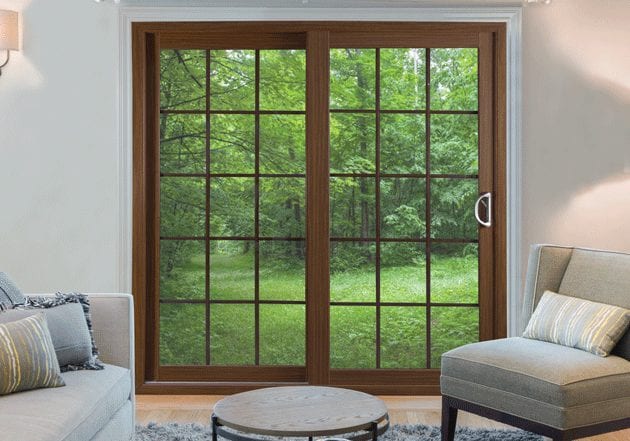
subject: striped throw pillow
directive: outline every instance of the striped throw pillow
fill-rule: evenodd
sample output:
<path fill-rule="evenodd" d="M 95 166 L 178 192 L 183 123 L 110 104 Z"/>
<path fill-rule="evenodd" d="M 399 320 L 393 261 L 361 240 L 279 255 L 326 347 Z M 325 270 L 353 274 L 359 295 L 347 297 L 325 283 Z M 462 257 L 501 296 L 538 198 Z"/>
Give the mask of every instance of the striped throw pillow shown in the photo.
<path fill-rule="evenodd" d="M 51 337 L 43 314 L 39 314 L 20 320 L 0 325 L 0 396 L 16 392 L 41 388 L 65 386 L 65 382 L 60 375 L 60 370 Z"/>
<path fill-rule="evenodd" d="M 550 342 L 587 351 L 600 356 L 605 357 L 609 355 L 628 328 L 630 321 L 630 310 L 623 308 L 558 294 L 547 290 L 543 295 L 528 324 L 522 337 Z"/>

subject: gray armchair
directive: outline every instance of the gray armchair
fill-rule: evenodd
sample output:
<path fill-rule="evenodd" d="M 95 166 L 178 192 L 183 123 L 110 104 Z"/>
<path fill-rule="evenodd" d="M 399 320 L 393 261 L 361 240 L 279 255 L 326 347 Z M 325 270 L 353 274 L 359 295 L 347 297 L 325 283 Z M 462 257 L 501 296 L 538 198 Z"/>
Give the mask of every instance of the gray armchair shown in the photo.
<path fill-rule="evenodd" d="M 630 427 L 630 331 L 628 331 L 610 356 L 604 358 L 581 350 L 519 337 L 488 341 L 467 345 L 445 353 L 442 358 L 441 390 L 442 394 L 442 441 L 453 441 L 458 409 L 473 413 L 549 437 L 556 441 L 566 441 Z M 522 330 L 525 326 L 543 293 L 547 290 L 608 304 L 630 308 L 630 255 L 619 253 L 545 245 L 532 246 L 529 260 L 524 302 Z"/>

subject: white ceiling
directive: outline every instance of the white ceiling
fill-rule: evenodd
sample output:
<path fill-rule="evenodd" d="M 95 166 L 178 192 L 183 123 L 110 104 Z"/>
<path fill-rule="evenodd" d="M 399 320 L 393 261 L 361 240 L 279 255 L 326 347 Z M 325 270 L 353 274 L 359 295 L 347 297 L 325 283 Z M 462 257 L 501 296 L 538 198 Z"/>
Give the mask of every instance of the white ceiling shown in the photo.
<path fill-rule="evenodd" d="M 522 4 L 522 0 L 513 0 L 509 1 L 503 0 L 121 0 L 122 4 L 133 6 L 142 6 L 197 7 L 201 6 L 218 7 L 251 7 L 294 8 L 298 7 L 315 8 L 385 8 L 426 7 L 482 6 L 517 6 Z"/>

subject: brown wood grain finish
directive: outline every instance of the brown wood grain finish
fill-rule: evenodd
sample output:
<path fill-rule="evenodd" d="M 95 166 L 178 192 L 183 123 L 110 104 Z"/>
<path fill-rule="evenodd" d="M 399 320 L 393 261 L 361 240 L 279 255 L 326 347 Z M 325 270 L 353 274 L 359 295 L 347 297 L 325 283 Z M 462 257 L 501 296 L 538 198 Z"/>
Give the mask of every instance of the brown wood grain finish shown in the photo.
<path fill-rule="evenodd" d="M 496 195 L 494 181 L 494 138 L 493 133 L 494 121 L 492 88 L 493 84 L 493 34 L 485 32 L 480 34 L 479 40 L 478 57 L 479 81 L 478 85 L 479 107 L 478 125 L 479 131 L 479 173 L 478 190 L 480 195 L 489 192 L 494 202 Z M 482 210 L 481 216 L 491 216 L 493 227 L 489 228 L 479 225 L 478 229 L 479 249 L 479 275 L 478 284 L 480 309 L 479 314 L 479 334 L 480 340 L 488 340 L 494 338 L 494 280 L 493 271 L 484 270 L 494 267 L 494 235 L 496 220 L 493 213 L 488 213 L 488 210 Z"/>
<path fill-rule="evenodd" d="M 306 368 L 298 366 L 293 367 L 289 366 L 178 366 L 160 366 L 160 380 L 167 381 L 176 381 L 184 377 L 189 381 L 203 382 L 210 378 L 219 378 L 224 381 L 241 382 L 251 381 L 254 376 L 258 381 L 269 382 L 306 382 Z"/>
<path fill-rule="evenodd" d="M 132 243 L 132 258 L 134 269 L 132 273 L 132 292 L 135 293 L 134 299 L 135 307 L 134 317 L 135 321 L 135 341 L 136 383 L 144 384 L 146 368 L 146 355 L 145 351 L 146 337 L 146 277 L 147 243 L 146 224 L 145 220 L 147 216 L 146 179 L 147 174 L 145 170 L 146 163 L 145 152 L 146 148 L 144 132 L 144 116 L 146 67 L 145 52 L 145 37 L 140 29 L 134 27 L 132 48 L 133 54 L 132 76 L 133 88 L 133 162 L 132 166 L 133 182 L 132 204 L 133 208 Z"/>
<path fill-rule="evenodd" d="M 152 34 L 147 36 L 147 111 L 147 156 L 149 160 L 147 166 L 148 177 L 147 194 L 150 201 L 149 216 L 146 221 L 148 229 L 147 233 L 150 238 L 149 245 L 149 258 L 147 262 L 147 270 L 149 275 L 147 289 L 147 306 L 150 313 L 147 325 L 147 334 L 150 338 L 147 342 L 147 355 L 151 360 L 152 369 L 147 371 L 150 379 L 159 376 L 159 346 L 160 324 L 159 298 L 160 264 L 160 181 L 160 132 L 159 121 L 160 99 L 160 34 Z"/>
<path fill-rule="evenodd" d="M 480 275 L 480 338 L 485 339 L 501 337 L 506 333 L 506 287 L 505 94 L 505 25 L 493 23 L 408 23 L 324 22 L 222 22 L 218 23 L 133 23 L 134 177 L 133 213 L 133 290 L 136 302 L 136 346 L 138 390 L 144 393 L 229 393 L 273 385 L 306 384 L 345 386 L 372 393 L 391 394 L 434 394 L 439 392 L 439 369 L 384 370 L 331 370 L 329 366 L 329 221 L 328 217 L 329 179 L 328 99 L 329 49 L 335 47 L 478 47 L 480 51 L 479 111 L 450 112 L 438 111 L 434 113 L 479 113 L 480 151 L 482 168 L 477 176 L 442 176 L 457 179 L 479 179 L 481 191 L 492 191 L 494 196 L 494 227 L 480 232 L 479 241 L 482 266 L 495 269 Z M 159 145 L 159 49 L 164 48 L 186 48 L 219 49 L 229 47 L 258 49 L 307 48 L 307 107 L 306 116 L 307 162 L 306 273 L 307 301 L 306 324 L 307 352 L 306 367 L 281 367 L 159 366 L 158 344 L 159 328 Z M 470 243 L 470 240 L 419 238 L 410 241 L 426 243 L 430 253 L 430 243 Z M 430 181 L 434 176 L 421 175 L 416 177 Z M 431 109 L 421 111 L 430 120 Z"/>
<path fill-rule="evenodd" d="M 319 85 L 318 78 L 329 78 L 329 33 L 325 31 L 313 31 L 307 33 L 307 64 L 306 68 L 307 84 L 307 117 L 306 121 L 307 165 L 307 258 L 306 281 L 307 313 L 307 373 L 310 384 L 328 385 L 329 377 L 329 323 L 328 306 L 330 298 L 329 285 L 329 184 L 328 180 L 329 166 L 329 142 L 328 127 L 329 89 L 328 82 Z"/>

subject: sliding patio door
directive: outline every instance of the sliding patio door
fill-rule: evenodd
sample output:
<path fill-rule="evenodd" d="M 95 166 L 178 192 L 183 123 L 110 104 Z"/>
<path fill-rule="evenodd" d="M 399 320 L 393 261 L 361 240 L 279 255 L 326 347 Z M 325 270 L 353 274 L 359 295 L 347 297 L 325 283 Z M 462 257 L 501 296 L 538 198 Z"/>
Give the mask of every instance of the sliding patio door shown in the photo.
<path fill-rule="evenodd" d="M 139 308 L 139 374 L 141 390 L 218 393 L 242 390 L 264 384 L 331 384 L 389 393 L 436 392 L 441 353 L 463 344 L 505 334 L 504 287 L 504 206 L 502 110 L 502 27 L 488 24 L 454 24 L 450 25 L 326 23 L 146 23 L 134 25 L 135 120 L 134 291 Z"/>

